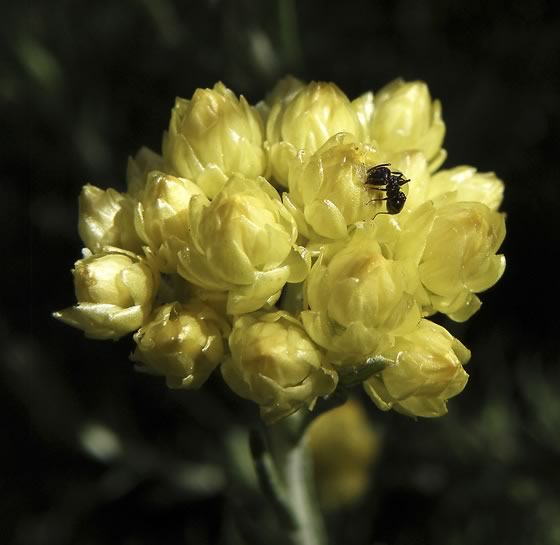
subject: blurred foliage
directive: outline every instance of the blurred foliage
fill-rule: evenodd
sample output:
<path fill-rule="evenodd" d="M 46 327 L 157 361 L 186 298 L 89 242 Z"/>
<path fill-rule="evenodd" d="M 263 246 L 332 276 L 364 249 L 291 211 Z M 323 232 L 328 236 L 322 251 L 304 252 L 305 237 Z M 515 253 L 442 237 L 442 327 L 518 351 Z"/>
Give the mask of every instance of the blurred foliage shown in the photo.
<path fill-rule="evenodd" d="M 446 324 L 473 352 L 470 382 L 464 393 L 450 403 L 450 415 L 437 420 L 414 421 L 396 414 L 383 414 L 366 404 L 384 443 L 369 497 L 359 506 L 331 518 L 332 543 L 409 545 L 560 544 L 560 370 L 557 346 L 557 273 L 553 258 L 560 241 L 556 212 L 560 204 L 558 182 L 560 20 L 552 2 L 432 2 L 359 0 L 331 7 L 318 1 L 278 0 L 258 3 L 247 0 L 156 0 L 20 2 L 5 0 L 0 23 L 0 114 L 3 127 L 0 214 L 7 274 L 1 316 L 0 408 L 3 430 L 0 533 L 3 542 L 18 545 L 94 545 L 167 543 L 210 544 L 231 531 L 225 517 L 223 427 L 234 431 L 237 411 L 252 409 L 228 398 L 218 381 L 200 392 L 169 392 L 162 381 L 134 372 L 128 358 L 132 342 L 97 343 L 51 319 L 51 312 L 74 302 L 69 270 L 81 251 L 76 227 L 78 190 L 85 183 L 123 188 L 126 158 L 144 144 L 158 150 L 175 95 L 185 96 L 220 79 L 255 103 L 277 78 L 289 72 L 305 79 L 334 80 L 349 96 L 380 87 L 394 77 L 424 79 L 443 104 L 449 165 L 472 164 L 483 170 L 494 170 L 505 180 L 508 233 L 504 249 L 509 264 L 502 282 L 483 297 L 484 307 L 468 324 Z M 259 506 L 236 506 L 250 518 Z"/>

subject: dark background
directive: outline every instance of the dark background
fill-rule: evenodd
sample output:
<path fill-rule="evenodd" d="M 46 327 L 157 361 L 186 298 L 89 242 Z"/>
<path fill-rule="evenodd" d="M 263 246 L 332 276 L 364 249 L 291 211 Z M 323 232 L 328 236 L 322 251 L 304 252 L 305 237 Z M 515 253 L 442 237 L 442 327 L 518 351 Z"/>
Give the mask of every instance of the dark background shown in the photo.
<path fill-rule="evenodd" d="M 367 90 L 376 90 L 395 77 L 426 80 L 434 97 L 442 100 L 448 156 L 445 168 L 467 163 L 504 179 L 508 234 L 503 249 L 509 263 L 502 281 L 482 296 L 483 309 L 466 324 L 448 326 L 473 351 L 468 388 L 450 404 L 450 414 L 442 419 L 417 421 L 369 408 L 385 443 L 371 492 L 363 505 L 332 520 L 334 544 L 441 545 L 560 544 L 560 406 L 558 340 L 559 156 L 560 76 L 560 19 L 551 2 L 422 2 L 410 1 L 294 2 L 126 0 L 27 2 L 3 1 L 0 40 L 1 189 L 0 212 L 3 242 L 0 392 L 1 448 L 0 542 L 20 545 L 216 543 L 225 528 L 219 426 L 233 416 L 231 407 L 217 407 L 210 388 L 193 393 L 168 391 L 161 380 L 135 373 L 127 359 L 132 341 L 96 342 L 51 318 L 51 312 L 74 303 L 70 269 L 82 249 L 77 232 L 77 197 L 84 182 L 123 190 L 127 157 L 144 144 L 158 151 L 175 96 L 190 97 L 196 87 L 208 87 L 220 80 L 254 104 L 278 78 L 289 72 L 301 78 L 334 81 L 352 98 Z"/>

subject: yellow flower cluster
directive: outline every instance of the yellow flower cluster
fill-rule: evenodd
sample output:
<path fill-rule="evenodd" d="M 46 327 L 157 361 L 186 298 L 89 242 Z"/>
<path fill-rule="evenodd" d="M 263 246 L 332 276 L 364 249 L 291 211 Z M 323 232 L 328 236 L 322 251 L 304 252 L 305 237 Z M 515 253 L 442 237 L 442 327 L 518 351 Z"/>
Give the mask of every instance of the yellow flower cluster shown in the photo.
<path fill-rule="evenodd" d="M 477 294 L 497 283 L 505 268 L 505 258 L 497 253 L 505 235 L 504 215 L 499 212 L 504 184 L 492 173 L 480 173 L 467 165 L 441 171 L 446 154 L 442 146 L 445 130 L 439 101 L 433 101 L 425 83 L 397 80 L 376 93 L 369 92 L 351 101 L 334 83 L 304 82 L 290 77 L 281 80 L 266 98 L 254 106 L 219 82 L 211 89 L 197 89 L 190 100 L 177 98 L 160 154 L 143 147 L 128 164 L 126 193 L 86 185 L 81 192 L 78 229 L 85 248 L 73 271 L 77 304 L 54 315 L 98 339 L 117 339 L 132 332 L 136 347 L 131 358 L 145 369 L 164 376 L 171 388 L 199 388 L 217 367 L 234 393 L 257 403 L 266 422 L 273 422 L 305 407 L 312 409 L 318 398 L 330 395 L 350 375 L 359 376 L 372 400 L 384 411 L 391 408 L 412 416 L 438 416 L 445 413 L 447 400 L 462 390 L 468 378 L 463 369 L 470 352 L 441 327 L 426 318 L 440 312 L 459 322 L 468 319 L 481 305 Z M 385 362 L 383 368 L 359 375 L 372 358 Z"/>

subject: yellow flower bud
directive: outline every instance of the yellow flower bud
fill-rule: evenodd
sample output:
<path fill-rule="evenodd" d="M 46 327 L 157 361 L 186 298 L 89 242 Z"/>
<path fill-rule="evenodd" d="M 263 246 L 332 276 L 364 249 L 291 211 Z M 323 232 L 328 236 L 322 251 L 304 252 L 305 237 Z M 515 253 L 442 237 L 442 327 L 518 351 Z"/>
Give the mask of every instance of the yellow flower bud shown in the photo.
<path fill-rule="evenodd" d="M 279 80 L 270 92 L 266 95 L 265 99 L 259 102 L 256 107 L 261 114 L 262 119 L 266 122 L 271 110 L 275 103 L 284 100 L 288 100 L 307 84 L 304 82 L 290 75 Z"/>
<path fill-rule="evenodd" d="M 149 174 L 141 202 L 137 204 L 135 219 L 136 229 L 142 239 L 160 257 L 160 269 L 165 272 L 172 272 L 176 270 L 177 260 L 176 255 L 182 245 L 177 243 L 185 239 L 188 228 L 188 206 L 193 195 L 205 197 L 203 192 L 196 184 L 185 179 L 167 175 L 157 171 L 153 171 Z"/>
<path fill-rule="evenodd" d="M 371 120 L 372 120 L 375 108 L 374 94 L 371 92 L 367 92 L 352 101 L 351 105 L 357 115 L 360 127 L 360 131 L 355 136 L 359 136 L 362 141 L 369 141 L 370 129 Z"/>
<path fill-rule="evenodd" d="M 447 413 L 447 400 L 461 392 L 465 387 L 468 377 L 462 366 L 470 360 L 470 351 L 442 327 L 427 320 L 422 320 L 415 331 L 397 339 L 394 347 L 382 354 L 395 363 L 384 368 L 381 373 L 370 378 L 364 384 L 365 390 L 378 407 L 383 410 L 394 409 L 409 416 L 430 417 L 442 416 Z"/>
<path fill-rule="evenodd" d="M 237 319 L 229 339 L 231 357 L 227 358 L 222 366 L 222 374 L 226 382 L 236 394 L 259 404 L 262 418 L 270 424 L 297 411 L 303 407 L 312 409 L 318 397 L 327 395 L 335 389 L 337 382 L 337 373 L 328 366 L 323 353 L 306 334 L 299 321 L 284 311 L 269 313 L 257 313 L 243 316 Z"/>
<path fill-rule="evenodd" d="M 427 292 L 432 308 L 425 309 L 429 312 L 438 311 L 446 314 L 456 321 L 465 321 L 480 307 L 480 301 L 474 294 L 488 289 L 498 281 L 505 269 L 505 256 L 495 254 L 505 237 L 505 220 L 504 215 L 492 210 L 483 204 L 472 202 L 459 202 L 443 206 L 437 210 L 434 222 L 430 230 L 419 266 L 420 281 Z"/>
<path fill-rule="evenodd" d="M 157 310 L 150 321 L 133 336 L 137 346 L 130 360 L 143 364 L 148 371 L 165 376 L 167 384 L 170 388 L 192 389 L 200 387 L 223 359 L 224 353 L 223 337 L 229 333 L 228 323 L 212 309 L 195 298 L 184 305 L 177 303 L 166 304 Z"/>
<path fill-rule="evenodd" d="M 227 313 L 234 314 L 256 311 L 266 303 L 275 303 L 286 282 L 302 282 L 310 269 L 310 258 L 305 248 L 296 246 L 297 232 L 295 221 L 283 205 L 277 192 L 264 178 L 249 179 L 236 174 L 211 202 L 200 196 L 193 196 L 188 211 L 188 223 L 190 227 L 184 248 L 179 253 L 178 272 L 191 283 L 211 291 L 228 291 Z"/>
<path fill-rule="evenodd" d="M 263 122 L 257 110 L 249 105 L 243 96 L 238 99 L 232 91 L 219 82 L 211 89 L 197 89 L 191 100 L 178 98 L 173 109 L 169 130 L 164 137 L 163 148 L 163 155 L 165 159 L 179 175 L 198 184 L 210 198 L 214 197 L 232 174 L 238 172 L 249 177 L 259 176 L 264 173 L 266 166 L 265 154 L 263 147 Z"/>
<path fill-rule="evenodd" d="M 492 210 L 498 210 L 503 198 L 504 184 L 493 172 L 485 173 L 478 173 L 474 167 L 460 166 L 449 170 L 442 170 L 433 176 L 430 182 L 427 198 L 442 204 L 456 201 L 471 202 L 478 202 L 486 205 Z"/>
<path fill-rule="evenodd" d="M 144 324 L 151 310 L 153 300 L 157 290 L 158 276 L 143 259 L 129 252 L 113 248 L 107 248 L 101 253 L 93 255 L 84 249 L 84 259 L 77 261 L 73 271 L 77 305 L 55 313 L 54 316 L 68 324 L 83 330 L 88 337 L 100 339 L 117 339 L 128 333 L 136 330 Z"/>
<path fill-rule="evenodd" d="M 296 93 L 290 93 L 283 99 L 275 102 L 268 117 L 266 131 L 266 145 L 269 155 L 271 173 L 278 183 L 287 186 L 289 168 L 298 150 L 303 149 L 310 154 L 314 153 L 332 136 L 340 132 L 348 132 L 358 137 L 363 133 L 357 113 L 346 95 L 333 83 L 311 82 Z"/>
<path fill-rule="evenodd" d="M 311 422 L 308 432 L 316 484 L 321 506 L 330 511 L 350 506 L 359 500 L 366 492 L 370 483 L 372 467 L 376 460 L 379 449 L 379 439 L 365 410 L 357 399 L 349 399 L 346 403 L 319 416 Z"/>
<path fill-rule="evenodd" d="M 429 162 L 440 164 L 445 157 L 441 148 L 445 132 L 445 126 L 441 117 L 441 105 L 439 101 L 432 102 L 427 85 L 421 81 L 407 82 L 397 79 L 386 86 L 375 95 L 375 107 L 370 127 L 371 138 L 378 143 L 384 151 L 398 152 L 408 150 L 419 150 L 423 152 Z"/>
<path fill-rule="evenodd" d="M 357 227 L 347 244 L 334 244 L 329 248 L 325 247 L 324 251 L 312 268 L 306 281 L 306 296 L 310 310 L 302 312 L 301 318 L 307 332 L 314 341 L 328 350 L 328 360 L 340 365 L 361 363 L 366 358 L 379 352 L 392 336 L 403 334 L 415 328 L 421 317 L 420 310 L 413 297 L 418 285 L 416 265 L 413 261 L 396 261 L 385 257 L 381 248 L 375 237 L 375 231 L 368 224 Z"/>
<path fill-rule="evenodd" d="M 354 137 L 347 133 L 339 133 L 330 139 L 313 155 L 298 153 L 289 174 L 289 193 L 283 193 L 284 202 L 296 220 L 300 233 L 310 240 L 314 240 L 320 237 L 335 239 L 346 237 L 348 226 L 358 221 L 372 218 L 375 212 L 371 202 L 373 197 L 364 185 L 367 169 L 371 166 L 385 162 L 372 146 L 356 143 Z"/>
<path fill-rule="evenodd" d="M 141 251 L 142 243 L 134 229 L 133 212 L 134 203 L 130 195 L 122 194 L 111 188 L 104 190 L 92 185 L 84 185 L 79 200 L 79 217 L 78 228 L 79 234 L 86 247 L 93 253 L 98 253 L 106 246 L 112 246 L 122 248 L 137 253 Z"/>
<path fill-rule="evenodd" d="M 167 170 L 162 156 L 157 154 L 153 151 L 146 147 L 142 147 L 133 158 L 129 156 L 126 175 L 128 192 L 134 199 L 140 199 L 144 189 L 148 174 L 153 171 L 165 171 Z"/>

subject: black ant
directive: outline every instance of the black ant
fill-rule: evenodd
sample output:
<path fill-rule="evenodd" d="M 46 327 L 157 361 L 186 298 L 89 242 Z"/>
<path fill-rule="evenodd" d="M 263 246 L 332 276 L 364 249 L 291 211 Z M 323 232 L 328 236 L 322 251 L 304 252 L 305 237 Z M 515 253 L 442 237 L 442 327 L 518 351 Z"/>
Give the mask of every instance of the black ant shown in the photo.
<path fill-rule="evenodd" d="M 406 196 L 399 188 L 411 180 L 405 178 L 401 172 L 395 171 L 391 171 L 389 167 L 391 163 L 385 163 L 373 167 L 367 170 L 365 185 L 373 189 L 386 192 L 386 197 L 381 199 L 373 199 L 368 202 L 383 200 L 387 201 L 387 214 L 397 214 L 402 210 L 406 201 Z"/>

